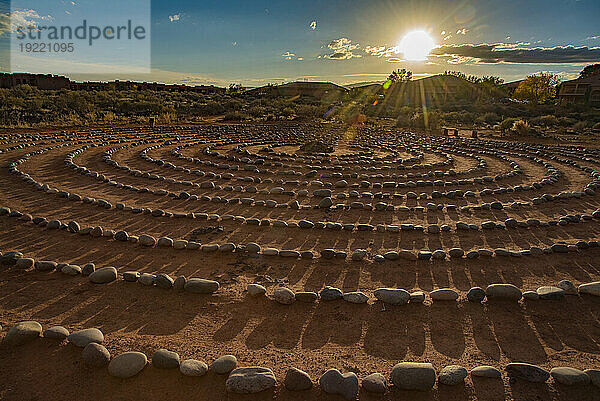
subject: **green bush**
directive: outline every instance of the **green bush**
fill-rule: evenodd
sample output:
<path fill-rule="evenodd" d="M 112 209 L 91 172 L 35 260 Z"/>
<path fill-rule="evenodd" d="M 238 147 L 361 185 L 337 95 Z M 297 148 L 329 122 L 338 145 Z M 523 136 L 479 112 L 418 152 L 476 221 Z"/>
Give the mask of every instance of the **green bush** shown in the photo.
<path fill-rule="evenodd" d="M 514 124 L 518 119 L 516 118 L 514 118 L 510 117 L 512 118 L 507 118 L 502 121 L 499 125 L 499 129 L 504 132 L 511 130 L 513 128 Z"/>
<path fill-rule="evenodd" d="M 491 125 L 498 123 L 500 120 L 500 116 L 497 114 L 493 112 L 486 112 L 486 113 L 476 118 L 476 120 L 479 124 L 483 123 Z"/>
<path fill-rule="evenodd" d="M 535 117 L 530 120 L 532 124 L 541 126 L 546 127 L 554 126 L 559 125 L 559 120 L 556 116 L 552 115 L 545 115 L 543 116 Z"/>
<path fill-rule="evenodd" d="M 429 112 L 425 113 L 421 112 L 416 112 L 411 119 L 410 126 L 413 128 L 432 130 L 439 128 L 441 120 L 439 113 L 435 112 Z"/>

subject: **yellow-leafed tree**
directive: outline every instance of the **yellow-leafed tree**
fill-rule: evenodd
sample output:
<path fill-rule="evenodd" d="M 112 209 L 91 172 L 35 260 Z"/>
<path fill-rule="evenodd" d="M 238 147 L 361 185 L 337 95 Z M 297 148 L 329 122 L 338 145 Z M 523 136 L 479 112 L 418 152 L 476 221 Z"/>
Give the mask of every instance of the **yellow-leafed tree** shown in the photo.
<path fill-rule="evenodd" d="M 555 98 L 557 86 L 560 82 L 559 77 L 555 74 L 542 72 L 542 73 L 531 75 L 521 82 L 514 93 L 514 98 L 521 100 L 526 100 L 532 103 L 537 104 L 545 103 Z"/>

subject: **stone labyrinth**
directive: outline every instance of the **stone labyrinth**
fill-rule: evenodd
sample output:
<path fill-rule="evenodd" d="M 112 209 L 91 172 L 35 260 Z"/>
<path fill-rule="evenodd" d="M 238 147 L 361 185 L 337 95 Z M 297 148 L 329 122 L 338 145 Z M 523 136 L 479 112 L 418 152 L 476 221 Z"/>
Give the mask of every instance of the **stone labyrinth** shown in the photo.
<path fill-rule="evenodd" d="M 599 399 L 600 369 L 600 149 L 427 136 L 392 130 L 316 125 L 222 125 L 195 127 L 171 126 L 5 135 L 0 138 L 0 265 L 0 364 L 4 383 L 0 389 L 1 399 L 82 399 L 82 392 L 97 399 L 112 394 L 117 399 L 227 399 L 231 396 L 288 399 L 367 399 L 377 392 L 385 399 L 570 399 Z M 332 153 L 301 151 L 306 143 L 317 143 Z"/>

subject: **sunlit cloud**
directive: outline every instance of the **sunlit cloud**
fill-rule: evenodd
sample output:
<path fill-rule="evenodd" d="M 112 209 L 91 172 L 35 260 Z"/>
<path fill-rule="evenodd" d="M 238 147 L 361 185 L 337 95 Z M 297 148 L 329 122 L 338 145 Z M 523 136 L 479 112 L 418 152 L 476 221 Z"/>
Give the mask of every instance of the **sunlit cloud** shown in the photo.
<path fill-rule="evenodd" d="M 344 37 L 337 39 L 330 42 L 327 47 L 334 52 L 319 56 L 319 58 L 333 59 L 338 60 L 346 60 L 354 58 L 361 58 L 362 54 L 354 53 L 355 50 L 359 49 L 360 45 L 352 43 L 350 39 Z"/>
<path fill-rule="evenodd" d="M 317 21 L 315 20 L 311 22 L 309 26 L 311 28 L 309 29 L 316 30 L 317 28 Z"/>
<path fill-rule="evenodd" d="M 495 49 L 506 49 L 517 48 L 531 45 L 531 43 L 529 42 L 519 42 L 517 43 L 501 43 L 495 44 Z"/>
<path fill-rule="evenodd" d="M 397 47 L 391 47 L 383 45 L 384 46 L 371 46 L 369 45 L 364 48 L 364 52 L 372 56 L 380 58 L 381 57 L 393 57 L 396 53 L 397 55 L 398 51 Z"/>
<path fill-rule="evenodd" d="M 499 44 L 484 44 L 442 45 L 432 50 L 431 56 L 445 59 L 451 63 L 458 64 L 471 62 L 480 63 L 506 63 L 529 64 L 581 64 L 591 62 L 595 62 L 600 59 L 600 47 L 590 47 L 560 46 L 548 48 L 539 47 L 531 48 L 521 47 L 525 44 Z"/>
<path fill-rule="evenodd" d="M 0 13 L 0 36 L 2 35 L 10 32 L 10 17 L 8 14 L 4 13 Z"/>
<path fill-rule="evenodd" d="M 295 54 L 290 52 L 291 51 L 287 51 L 281 55 L 285 60 L 291 60 L 295 58 Z"/>
<path fill-rule="evenodd" d="M 594 36 L 590 36 L 585 39 L 587 40 L 600 40 L 600 35 L 596 35 Z"/>
<path fill-rule="evenodd" d="M 168 17 L 170 22 L 176 22 L 180 21 L 181 16 L 178 12 L 178 14 L 171 15 Z"/>
<path fill-rule="evenodd" d="M 465 35 L 470 31 L 466 28 L 461 28 L 463 29 L 458 29 L 456 32 L 457 36 L 458 34 L 462 35 Z"/>
<path fill-rule="evenodd" d="M 39 20 L 48 21 L 55 19 L 50 15 L 39 15 L 38 12 L 32 9 L 25 10 L 14 10 L 11 14 L 7 13 L 0 13 L 0 35 L 15 31 L 19 27 L 37 27 Z"/>

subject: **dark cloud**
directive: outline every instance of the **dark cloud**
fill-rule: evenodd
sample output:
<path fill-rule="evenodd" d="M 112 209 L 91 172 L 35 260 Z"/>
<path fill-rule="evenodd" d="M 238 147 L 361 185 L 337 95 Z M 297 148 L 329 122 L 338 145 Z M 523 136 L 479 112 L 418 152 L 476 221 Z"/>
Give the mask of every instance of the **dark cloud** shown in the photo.
<path fill-rule="evenodd" d="M 596 62 L 600 61 L 600 47 L 576 47 L 572 46 L 545 48 L 540 47 L 536 48 L 525 48 L 518 45 L 510 44 L 481 44 L 479 45 L 467 44 L 461 45 L 444 45 L 432 50 L 430 55 L 445 58 L 452 63 L 460 63 L 473 61 L 484 63 L 512 63 L 535 64 L 578 64 Z"/>

